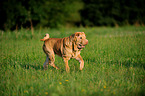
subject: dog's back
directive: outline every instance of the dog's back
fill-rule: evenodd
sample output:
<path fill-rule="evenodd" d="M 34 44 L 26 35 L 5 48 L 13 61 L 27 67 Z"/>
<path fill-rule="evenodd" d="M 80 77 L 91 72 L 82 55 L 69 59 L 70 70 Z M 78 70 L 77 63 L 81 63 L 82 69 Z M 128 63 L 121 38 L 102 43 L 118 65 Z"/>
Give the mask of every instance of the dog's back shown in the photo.
<path fill-rule="evenodd" d="M 50 38 L 44 42 L 44 44 L 47 50 L 51 51 L 52 52 L 53 52 L 59 56 L 62 56 L 61 51 L 61 47 L 62 43 L 61 45 L 62 39 L 63 38 Z"/>

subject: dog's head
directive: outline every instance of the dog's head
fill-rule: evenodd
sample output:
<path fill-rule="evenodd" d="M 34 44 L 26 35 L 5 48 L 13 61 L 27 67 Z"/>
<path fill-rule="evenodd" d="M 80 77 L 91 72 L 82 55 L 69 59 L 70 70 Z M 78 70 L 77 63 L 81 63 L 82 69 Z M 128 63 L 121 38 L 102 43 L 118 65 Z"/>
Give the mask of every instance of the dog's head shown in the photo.
<path fill-rule="evenodd" d="M 73 34 L 75 46 L 74 45 L 75 49 L 78 48 L 76 49 L 81 49 L 85 47 L 85 45 L 89 44 L 88 43 L 88 39 L 87 41 L 86 36 L 84 32 L 75 32 L 77 33 Z"/>

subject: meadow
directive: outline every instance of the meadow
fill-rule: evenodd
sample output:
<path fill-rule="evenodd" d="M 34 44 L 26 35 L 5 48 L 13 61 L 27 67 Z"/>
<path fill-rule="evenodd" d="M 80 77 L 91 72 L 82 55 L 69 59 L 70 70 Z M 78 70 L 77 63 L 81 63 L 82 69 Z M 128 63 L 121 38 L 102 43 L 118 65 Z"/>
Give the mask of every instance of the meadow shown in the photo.
<path fill-rule="evenodd" d="M 34 34 L 32 37 L 31 31 L 27 29 L 23 29 L 11 32 L 2 32 L 1 30 L 0 37 L 0 91 L 1 96 L 141 96 L 145 95 L 145 27 L 126 26 L 128 27 L 120 27 L 116 28 L 108 27 L 79 28 L 71 28 L 51 29 L 47 28 L 34 30 Z M 84 60 L 85 64 L 83 71 L 79 71 L 79 62 L 73 59 L 69 60 L 70 73 L 66 73 L 64 63 L 61 57 L 55 56 L 55 64 L 61 69 L 57 70 L 49 66 L 47 70 L 43 70 L 43 64 L 45 60 L 45 55 L 42 49 L 43 42 L 39 40 L 44 37 L 45 33 L 49 33 L 51 38 L 61 38 L 66 37 L 78 31 L 84 31 L 89 41 L 88 45 L 80 52 Z"/>

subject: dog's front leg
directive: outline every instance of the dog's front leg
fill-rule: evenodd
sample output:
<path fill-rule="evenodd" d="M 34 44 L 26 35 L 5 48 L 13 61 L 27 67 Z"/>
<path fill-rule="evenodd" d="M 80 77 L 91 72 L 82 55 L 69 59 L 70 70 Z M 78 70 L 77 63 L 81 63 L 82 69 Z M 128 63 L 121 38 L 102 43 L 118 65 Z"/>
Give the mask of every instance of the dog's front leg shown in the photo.
<path fill-rule="evenodd" d="M 69 58 L 63 58 L 64 60 L 66 71 L 68 74 L 70 70 L 70 69 L 68 65 L 68 62 Z"/>
<path fill-rule="evenodd" d="M 82 55 L 78 55 L 75 59 L 79 61 L 80 63 L 80 70 L 82 70 L 84 66 L 84 62 L 81 56 Z"/>

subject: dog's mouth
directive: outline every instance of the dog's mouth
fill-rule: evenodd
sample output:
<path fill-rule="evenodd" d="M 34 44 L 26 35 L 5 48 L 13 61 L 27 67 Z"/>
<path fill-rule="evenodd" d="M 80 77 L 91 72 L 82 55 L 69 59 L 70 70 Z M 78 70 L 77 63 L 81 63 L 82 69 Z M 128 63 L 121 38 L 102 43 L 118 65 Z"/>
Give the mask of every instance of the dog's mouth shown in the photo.
<path fill-rule="evenodd" d="M 81 49 L 85 47 L 85 45 L 79 44 L 78 47 L 78 49 Z"/>

